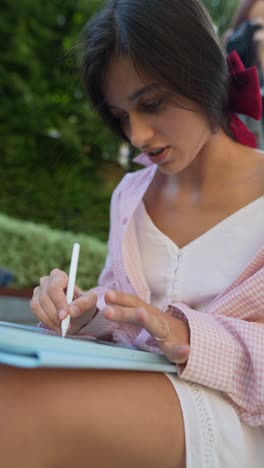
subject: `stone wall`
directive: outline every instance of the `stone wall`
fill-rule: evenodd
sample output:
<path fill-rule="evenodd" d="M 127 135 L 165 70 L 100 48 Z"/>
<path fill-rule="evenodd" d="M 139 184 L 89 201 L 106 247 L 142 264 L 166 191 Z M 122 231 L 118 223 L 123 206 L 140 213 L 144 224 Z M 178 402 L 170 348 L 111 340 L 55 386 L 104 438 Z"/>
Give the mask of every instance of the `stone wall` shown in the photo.
<path fill-rule="evenodd" d="M 5 288 L 0 288 L 0 321 L 5 321 L 29 325 L 36 325 L 37 321 L 31 312 L 29 303 L 32 295 L 32 290 L 28 290 L 22 291 L 13 289 Z"/>

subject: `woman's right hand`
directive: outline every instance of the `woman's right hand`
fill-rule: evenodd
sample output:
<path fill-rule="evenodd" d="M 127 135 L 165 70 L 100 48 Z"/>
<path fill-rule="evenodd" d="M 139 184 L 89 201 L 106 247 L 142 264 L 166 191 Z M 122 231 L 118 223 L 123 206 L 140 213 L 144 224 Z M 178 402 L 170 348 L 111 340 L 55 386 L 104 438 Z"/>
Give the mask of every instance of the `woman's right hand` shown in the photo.
<path fill-rule="evenodd" d="M 68 281 L 68 275 L 64 272 L 58 269 L 53 269 L 49 276 L 42 277 L 40 280 L 40 285 L 34 289 L 33 295 L 30 304 L 33 315 L 42 323 L 59 334 L 61 334 L 61 322 L 69 313 L 71 318 L 70 325 L 68 331 L 71 335 L 77 333 L 82 327 L 90 322 L 95 315 L 97 310 L 96 306 L 97 296 L 91 291 L 84 292 L 76 285 L 74 289 L 74 297 L 72 303 L 68 305 L 66 298 L 66 292 Z"/>

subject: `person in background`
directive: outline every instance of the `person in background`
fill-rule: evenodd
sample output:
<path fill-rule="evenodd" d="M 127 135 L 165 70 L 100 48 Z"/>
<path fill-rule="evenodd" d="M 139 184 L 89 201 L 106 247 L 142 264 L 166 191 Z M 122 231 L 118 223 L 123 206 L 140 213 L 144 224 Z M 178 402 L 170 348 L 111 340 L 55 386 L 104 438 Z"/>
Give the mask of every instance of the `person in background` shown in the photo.
<path fill-rule="evenodd" d="M 42 325 L 60 333 L 61 320 L 70 314 L 71 322 L 69 333 L 75 335 L 89 333 L 104 340 L 164 354 L 175 366 L 176 374 L 82 370 L 28 370 L 0 367 L 1 397 L 0 453 L 2 466 L 16 468 L 84 467 L 105 468 L 262 468 L 264 456 L 264 295 L 264 154 L 255 148 L 255 140 L 234 113 L 248 112 L 258 118 L 261 114 L 261 99 L 256 69 L 245 70 L 236 52 L 226 57 L 208 14 L 200 0 L 108 0 L 87 26 L 83 45 L 83 79 L 90 100 L 114 133 L 134 146 L 140 154 L 135 160 L 145 167 L 135 172 L 126 174 L 112 194 L 108 256 L 97 287 L 87 292 L 75 287 L 74 301 L 68 306 L 65 295 L 68 281 L 67 273 L 57 269 L 41 279 L 31 301 L 32 311 Z"/>
<path fill-rule="evenodd" d="M 247 68 L 251 66 L 257 66 L 261 89 L 262 96 L 264 96 L 264 0 L 242 0 L 239 5 L 231 23 L 231 28 L 223 35 L 223 41 L 228 53 L 236 49 L 243 63 Z M 264 149 L 264 124 L 263 119 L 259 122 L 249 117 L 241 117 L 247 126 L 255 135 L 257 139 L 257 144 L 259 148 Z"/>

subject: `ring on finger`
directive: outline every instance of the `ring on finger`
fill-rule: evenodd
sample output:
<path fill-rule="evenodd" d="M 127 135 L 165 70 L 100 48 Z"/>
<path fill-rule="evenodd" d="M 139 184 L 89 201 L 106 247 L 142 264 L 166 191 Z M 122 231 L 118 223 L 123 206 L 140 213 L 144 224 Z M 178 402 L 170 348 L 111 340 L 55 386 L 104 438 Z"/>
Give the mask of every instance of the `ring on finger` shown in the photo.
<path fill-rule="evenodd" d="M 168 323 L 164 318 L 163 320 L 162 320 L 167 330 L 165 331 L 167 331 L 165 336 L 163 337 L 161 337 L 153 336 L 154 339 L 160 342 L 162 342 L 166 341 L 169 336 L 170 332 L 170 329 Z"/>

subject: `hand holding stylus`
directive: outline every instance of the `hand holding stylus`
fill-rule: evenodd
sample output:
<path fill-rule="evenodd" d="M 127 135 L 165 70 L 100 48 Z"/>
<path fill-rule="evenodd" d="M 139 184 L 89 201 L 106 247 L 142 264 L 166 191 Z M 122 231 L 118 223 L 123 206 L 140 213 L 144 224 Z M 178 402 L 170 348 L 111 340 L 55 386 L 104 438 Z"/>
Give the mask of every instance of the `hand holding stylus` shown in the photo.
<path fill-rule="evenodd" d="M 95 293 L 91 291 L 83 291 L 75 284 L 80 246 L 74 243 L 69 276 L 63 271 L 57 268 L 53 269 L 49 275 L 41 278 L 39 286 L 35 288 L 31 302 L 31 309 L 33 314 L 40 322 L 40 326 L 44 326 L 60 334 L 64 337 L 69 330 L 71 334 L 76 334 L 83 327 L 90 322 L 95 315 L 97 310 L 96 304 L 97 302 L 97 297 Z"/>

